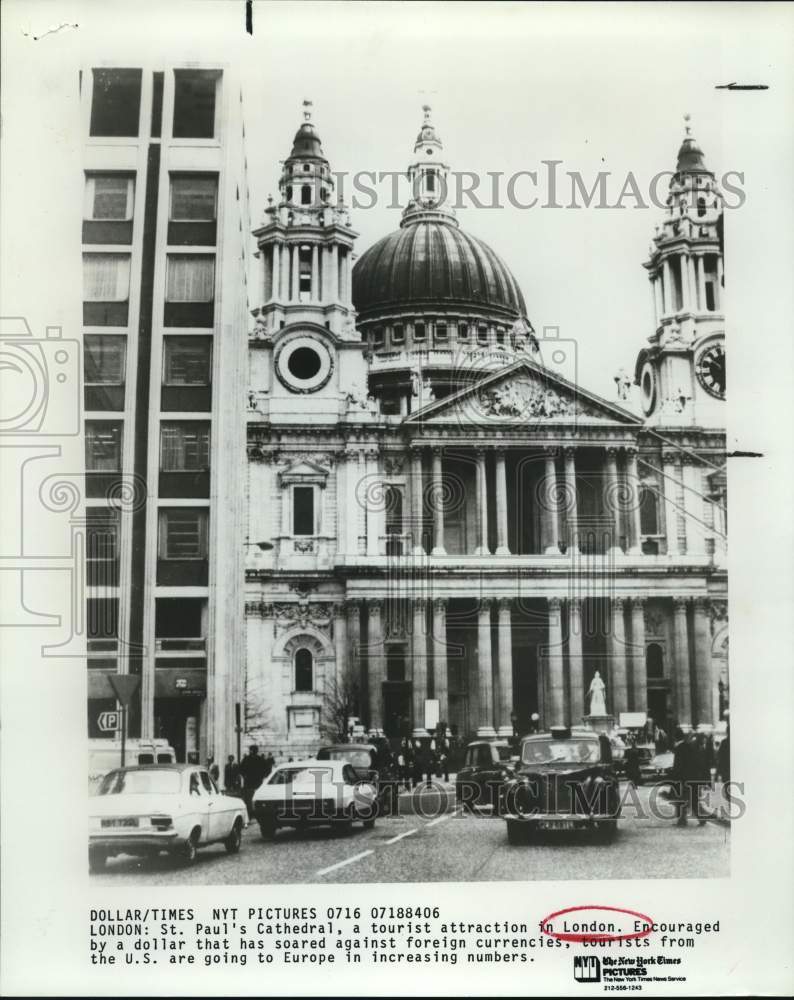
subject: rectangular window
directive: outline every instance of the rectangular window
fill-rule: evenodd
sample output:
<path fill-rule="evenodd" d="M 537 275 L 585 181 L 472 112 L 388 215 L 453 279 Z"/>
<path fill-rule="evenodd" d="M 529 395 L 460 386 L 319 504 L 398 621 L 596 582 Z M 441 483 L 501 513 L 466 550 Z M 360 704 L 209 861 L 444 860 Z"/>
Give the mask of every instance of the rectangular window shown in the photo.
<path fill-rule="evenodd" d="M 161 451 L 160 470 L 166 472 L 197 471 L 208 471 L 210 466 L 210 424 L 202 422 L 189 422 L 183 423 L 169 422 L 161 424 Z"/>
<path fill-rule="evenodd" d="M 448 341 L 448 336 L 447 326 L 446 322 L 440 321 L 436 323 L 435 335 L 436 341 Z"/>
<path fill-rule="evenodd" d="M 216 90 L 219 74 L 215 71 L 175 70 L 173 138 L 187 138 L 210 139 L 215 136 Z"/>
<path fill-rule="evenodd" d="M 86 508 L 86 545 L 87 581 L 90 586 L 116 586 L 118 582 L 118 568 L 119 524 L 117 511 L 111 508 L 90 508 Z"/>
<path fill-rule="evenodd" d="M 376 327 L 373 332 L 373 343 L 375 347 L 383 346 L 384 340 L 384 333 L 382 327 Z"/>
<path fill-rule="evenodd" d="M 469 340 L 469 324 L 463 320 L 458 323 L 458 338 L 461 340 Z"/>
<path fill-rule="evenodd" d="M 170 221 L 208 222 L 215 221 L 217 213 L 217 198 L 218 180 L 216 174 L 171 174 L 171 185 Z"/>
<path fill-rule="evenodd" d="M 123 385 L 125 380 L 126 346 L 126 336 L 86 334 L 84 338 L 84 376 L 86 385 Z"/>
<path fill-rule="evenodd" d="M 129 298 L 130 272 L 130 255 L 109 253 L 84 253 L 83 258 L 83 302 L 126 302 Z"/>
<path fill-rule="evenodd" d="M 121 470 L 122 454 L 122 422 L 100 421 L 86 421 L 85 428 L 85 454 L 86 472 L 117 472 Z"/>
<path fill-rule="evenodd" d="M 392 337 L 392 343 L 404 343 L 405 337 L 404 331 L 404 327 L 400 324 L 393 326 Z"/>
<path fill-rule="evenodd" d="M 152 100 L 151 123 L 151 137 L 156 138 L 161 138 L 162 115 L 164 80 L 164 73 L 160 71 L 153 73 L 153 87 Z"/>
<path fill-rule="evenodd" d="M 90 130 L 90 135 L 100 137 L 135 137 L 139 133 L 142 69 L 94 69 Z"/>
<path fill-rule="evenodd" d="M 86 195 L 84 215 L 85 220 L 124 221 L 133 219 L 134 178 L 132 175 L 121 173 L 104 173 L 86 174 Z"/>
<path fill-rule="evenodd" d="M 414 341 L 424 341 L 426 337 L 425 324 L 423 323 L 416 323 L 414 326 Z"/>
<path fill-rule="evenodd" d="M 215 259 L 213 255 L 168 255 L 166 301 L 173 303 L 204 303 L 213 302 L 214 295 Z"/>
<path fill-rule="evenodd" d="M 206 560 L 208 556 L 208 513 L 207 509 L 191 508 L 167 508 L 160 511 L 159 522 L 158 558 L 168 560 Z"/>
<path fill-rule="evenodd" d="M 487 326 L 482 325 L 478 327 L 478 343 L 488 343 L 488 330 Z"/>
<path fill-rule="evenodd" d="M 206 598 L 157 598 L 155 602 L 155 637 L 159 639 L 201 638 L 205 635 L 202 622 L 206 605 Z"/>
<path fill-rule="evenodd" d="M 163 386 L 208 386 L 211 381 L 212 338 L 203 336 L 165 336 L 164 344 Z"/>
<path fill-rule="evenodd" d="M 295 486 L 293 490 L 293 535 L 310 536 L 315 534 L 314 501 L 314 486 Z"/>
<path fill-rule="evenodd" d="M 88 598 L 86 602 L 86 619 L 88 646 L 89 652 L 96 652 L 113 650 L 117 649 L 118 627 L 118 598 Z"/>

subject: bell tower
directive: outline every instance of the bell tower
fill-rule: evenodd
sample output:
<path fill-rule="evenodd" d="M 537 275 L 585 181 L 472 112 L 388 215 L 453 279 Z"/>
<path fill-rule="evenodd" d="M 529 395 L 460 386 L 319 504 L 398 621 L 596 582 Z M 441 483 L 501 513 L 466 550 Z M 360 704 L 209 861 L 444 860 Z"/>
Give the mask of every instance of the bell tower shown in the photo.
<path fill-rule="evenodd" d="M 642 409 L 649 423 L 685 426 L 724 426 L 725 372 L 723 230 L 723 200 L 712 171 L 706 167 L 703 154 L 692 134 L 687 114 L 685 135 L 678 153 L 676 168 L 669 185 L 664 221 L 656 229 L 646 264 L 654 302 L 655 328 L 647 347 L 639 353 L 635 368 L 635 383 L 639 385 Z"/>
<path fill-rule="evenodd" d="M 430 120 L 431 108 L 426 103 L 422 108 L 424 115 L 423 124 L 417 136 L 414 148 L 414 158 L 408 168 L 408 176 L 411 183 L 411 198 L 403 214 L 404 219 L 425 211 L 442 211 L 449 216 L 455 216 L 451 209 L 445 207 L 445 202 L 450 201 L 448 187 L 449 164 L 444 161 L 444 152 L 442 142 Z"/>
<path fill-rule="evenodd" d="M 312 103 L 304 100 L 304 119 L 295 136 L 290 156 L 283 162 L 277 204 L 269 197 L 263 225 L 254 231 L 262 264 L 261 306 L 254 311 L 260 332 L 271 337 L 294 320 L 313 321 L 342 338 L 356 339 L 353 321 L 352 288 L 353 245 L 357 234 L 351 229 L 348 209 L 339 201 L 334 203 L 335 183 L 316 128 L 312 121 Z"/>

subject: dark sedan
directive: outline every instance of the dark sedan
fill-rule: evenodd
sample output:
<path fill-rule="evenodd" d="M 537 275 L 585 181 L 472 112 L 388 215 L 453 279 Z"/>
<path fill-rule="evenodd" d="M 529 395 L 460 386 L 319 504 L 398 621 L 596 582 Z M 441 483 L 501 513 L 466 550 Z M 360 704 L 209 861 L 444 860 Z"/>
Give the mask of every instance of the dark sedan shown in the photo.
<path fill-rule="evenodd" d="M 465 810 L 471 811 L 475 808 L 490 807 L 495 815 L 499 812 L 500 791 L 506 779 L 512 775 L 517 761 L 517 752 L 508 740 L 477 740 L 468 744 L 465 751 L 463 765 L 458 772 L 456 779 L 456 801 Z"/>
<path fill-rule="evenodd" d="M 590 830 L 605 841 L 611 841 L 616 831 L 619 814 L 619 789 L 609 738 L 589 730 L 558 727 L 545 734 L 527 737 L 522 740 L 520 762 L 513 777 L 506 781 L 503 790 L 502 813 L 507 823 L 508 841 L 515 844 L 525 841 L 532 831 L 564 831 L 580 829 Z"/>

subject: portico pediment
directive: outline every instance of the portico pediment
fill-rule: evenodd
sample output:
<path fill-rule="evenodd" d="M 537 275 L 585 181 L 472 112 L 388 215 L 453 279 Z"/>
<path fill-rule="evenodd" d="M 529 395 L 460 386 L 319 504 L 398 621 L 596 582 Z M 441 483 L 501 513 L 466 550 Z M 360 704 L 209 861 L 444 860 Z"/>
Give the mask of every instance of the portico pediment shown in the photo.
<path fill-rule="evenodd" d="M 405 423 L 479 425 L 492 426 L 496 424 L 523 425 L 588 423 L 633 426 L 641 426 L 641 420 L 629 412 L 570 382 L 561 376 L 524 358 L 507 367 L 488 374 L 478 381 L 445 398 L 431 403 L 407 417 Z"/>
<path fill-rule="evenodd" d="M 329 470 L 311 461 L 299 461 L 290 465 L 279 473 L 279 481 L 282 486 L 293 484 L 316 484 L 324 486 L 329 475 Z"/>

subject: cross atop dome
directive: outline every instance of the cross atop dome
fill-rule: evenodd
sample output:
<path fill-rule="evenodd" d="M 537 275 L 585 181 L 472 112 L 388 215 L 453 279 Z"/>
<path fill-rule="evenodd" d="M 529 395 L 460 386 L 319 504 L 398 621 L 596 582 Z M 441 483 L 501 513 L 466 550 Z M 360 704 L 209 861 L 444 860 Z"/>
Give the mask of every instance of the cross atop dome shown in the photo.
<path fill-rule="evenodd" d="M 303 113 L 304 119 L 307 122 L 311 121 L 313 102 L 310 100 L 304 99 L 302 103 L 304 109 Z"/>

